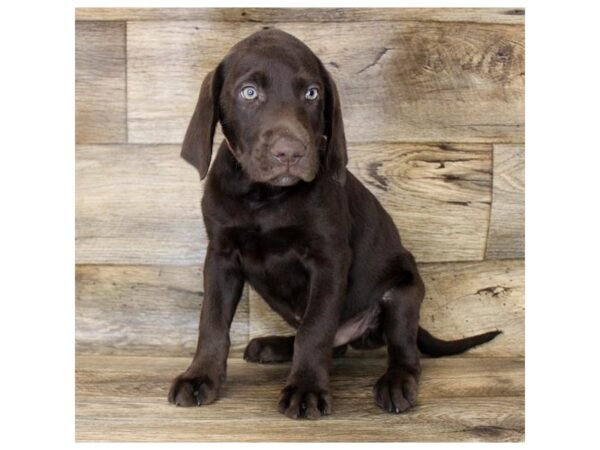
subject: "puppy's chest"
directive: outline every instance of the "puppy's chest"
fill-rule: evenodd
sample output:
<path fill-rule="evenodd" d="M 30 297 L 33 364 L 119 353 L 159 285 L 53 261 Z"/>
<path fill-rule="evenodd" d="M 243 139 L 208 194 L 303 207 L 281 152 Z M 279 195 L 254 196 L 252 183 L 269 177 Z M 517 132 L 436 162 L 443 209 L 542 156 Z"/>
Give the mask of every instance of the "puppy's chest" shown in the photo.
<path fill-rule="evenodd" d="M 310 251 L 310 240 L 307 232 L 298 226 L 289 226 L 273 228 L 266 228 L 257 223 L 252 225 L 225 227 L 217 234 L 215 243 L 221 251 L 238 256 L 243 265 L 253 266 L 258 265 L 264 270 L 271 264 L 276 263 L 280 266 L 298 261 L 308 255 Z"/>
<path fill-rule="evenodd" d="M 270 297 L 285 301 L 291 297 L 297 297 L 306 286 L 308 276 L 305 263 L 307 257 L 311 252 L 309 234 L 300 227 L 292 226 L 265 229 L 259 225 L 235 227 L 224 228 L 219 234 L 217 245 L 222 252 L 229 254 L 238 260 L 245 277 L 252 286 L 265 298 Z"/>
<path fill-rule="evenodd" d="M 251 227 L 234 227 L 219 235 L 219 246 L 222 251 L 229 252 L 238 258 L 245 277 L 252 287 L 277 311 L 289 321 L 302 312 L 304 307 L 309 277 L 305 264 L 307 255 L 311 252 L 307 232 L 298 227 L 287 227 L 265 230 L 258 226 Z"/>

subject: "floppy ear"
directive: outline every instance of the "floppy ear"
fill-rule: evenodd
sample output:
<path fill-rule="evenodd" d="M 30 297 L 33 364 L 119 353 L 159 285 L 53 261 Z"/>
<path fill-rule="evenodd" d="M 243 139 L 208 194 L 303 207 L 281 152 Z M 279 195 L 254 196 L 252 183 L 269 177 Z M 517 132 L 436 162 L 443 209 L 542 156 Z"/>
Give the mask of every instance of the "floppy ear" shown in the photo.
<path fill-rule="evenodd" d="M 210 164 L 212 153 L 213 139 L 216 125 L 219 119 L 219 98 L 221 87 L 221 71 L 220 67 L 206 75 L 201 87 L 199 97 L 193 114 L 187 129 L 183 143 L 181 154 L 182 158 L 195 167 L 198 171 L 201 179 L 205 178 Z"/>
<path fill-rule="evenodd" d="M 337 87 L 330 74 L 323 68 L 326 84 L 325 119 L 325 131 L 327 139 L 327 143 L 326 166 L 328 171 L 333 174 L 334 179 L 343 185 L 346 178 L 346 166 L 348 161 L 346 143 L 341 109 Z"/>

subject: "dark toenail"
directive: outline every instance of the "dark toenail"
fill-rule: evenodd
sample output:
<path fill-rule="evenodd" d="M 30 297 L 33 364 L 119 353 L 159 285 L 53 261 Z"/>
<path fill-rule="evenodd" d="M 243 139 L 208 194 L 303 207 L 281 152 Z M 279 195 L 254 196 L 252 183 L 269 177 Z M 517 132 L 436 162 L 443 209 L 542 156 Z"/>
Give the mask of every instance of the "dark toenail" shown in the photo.
<path fill-rule="evenodd" d="M 306 412 L 307 408 L 306 402 L 302 401 L 299 406 L 299 412 L 301 416 L 304 416 Z"/>

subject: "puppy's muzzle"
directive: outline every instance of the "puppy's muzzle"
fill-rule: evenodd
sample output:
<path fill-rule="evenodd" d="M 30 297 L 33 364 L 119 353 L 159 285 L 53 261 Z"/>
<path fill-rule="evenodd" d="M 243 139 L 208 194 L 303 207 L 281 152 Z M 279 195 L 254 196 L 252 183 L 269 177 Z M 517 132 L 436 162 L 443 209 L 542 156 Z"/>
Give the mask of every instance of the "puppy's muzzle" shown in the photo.
<path fill-rule="evenodd" d="M 288 167 L 297 164 L 307 153 L 307 148 L 300 140 L 287 136 L 283 136 L 273 143 L 269 150 L 274 160 L 280 164 Z"/>

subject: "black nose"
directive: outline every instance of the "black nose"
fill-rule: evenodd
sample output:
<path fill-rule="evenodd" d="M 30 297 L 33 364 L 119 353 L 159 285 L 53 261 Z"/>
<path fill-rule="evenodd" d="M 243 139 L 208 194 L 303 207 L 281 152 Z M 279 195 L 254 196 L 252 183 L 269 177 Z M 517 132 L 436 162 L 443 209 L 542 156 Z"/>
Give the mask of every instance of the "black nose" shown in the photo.
<path fill-rule="evenodd" d="M 271 146 L 270 151 L 274 158 L 282 164 L 287 165 L 294 165 L 306 155 L 306 148 L 303 143 L 296 139 L 288 137 L 281 137 Z"/>

